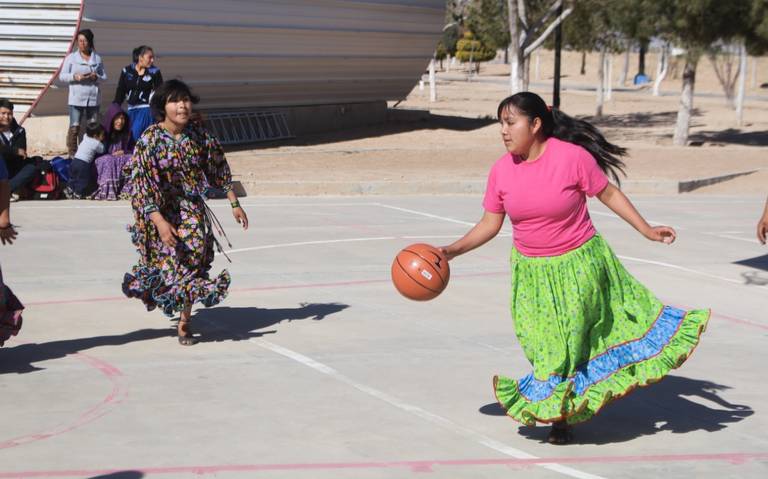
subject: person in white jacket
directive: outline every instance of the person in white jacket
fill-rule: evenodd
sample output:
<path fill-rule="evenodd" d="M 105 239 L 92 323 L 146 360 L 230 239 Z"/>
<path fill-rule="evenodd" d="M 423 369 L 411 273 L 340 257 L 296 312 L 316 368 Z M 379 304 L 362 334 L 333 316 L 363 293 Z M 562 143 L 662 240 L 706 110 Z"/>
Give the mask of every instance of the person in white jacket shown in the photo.
<path fill-rule="evenodd" d="M 69 129 L 67 135 L 67 146 L 70 158 L 75 152 L 78 145 L 80 126 L 98 122 L 99 107 L 100 99 L 99 83 L 105 81 L 107 77 L 101 57 L 94 50 L 94 37 L 92 31 L 88 29 L 78 31 L 76 38 L 76 50 L 69 54 L 64 61 L 59 77 L 60 81 L 69 85 L 68 107 L 70 119 Z"/>

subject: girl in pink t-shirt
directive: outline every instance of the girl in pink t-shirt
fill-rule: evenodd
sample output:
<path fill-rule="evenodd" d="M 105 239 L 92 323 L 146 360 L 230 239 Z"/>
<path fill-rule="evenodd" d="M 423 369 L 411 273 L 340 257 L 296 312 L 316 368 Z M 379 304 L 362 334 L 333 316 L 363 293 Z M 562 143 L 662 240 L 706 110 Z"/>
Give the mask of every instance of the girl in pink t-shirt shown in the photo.
<path fill-rule="evenodd" d="M 549 107 L 534 93 L 522 92 L 503 100 L 498 108 L 502 137 L 508 151 L 491 168 L 483 203 L 485 213 L 479 222 L 461 239 L 442 249 L 449 259 L 472 250 L 492 239 L 499 231 L 507 214 L 513 224 L 514 244 L 511 254 L 511 312 L 522 348 L 534 371 L 517 381 L 500 375 L 493 378 L 496 397 L 509 416 L 531 427 L 537 422 L 553 424 L 547 441 L 563 445 L 571 440 L 570 425 L 592 418 L 608 401 L 622 396 L 638 386 L 644 386 L 657 381 L 682 364 L 696 346 L 711 314 L 706 310 L 685 311 L 664 305 L 625 269 L 591 223 L 585 197 L 596 197 L 649 240 L 670 244 L 675 240 L 676 233 L 670 226 L 650 226 L 621 191 L 607 180 L 609 174 L 618 182 L 625 149 L 609 143 L 595 127 Z"/>

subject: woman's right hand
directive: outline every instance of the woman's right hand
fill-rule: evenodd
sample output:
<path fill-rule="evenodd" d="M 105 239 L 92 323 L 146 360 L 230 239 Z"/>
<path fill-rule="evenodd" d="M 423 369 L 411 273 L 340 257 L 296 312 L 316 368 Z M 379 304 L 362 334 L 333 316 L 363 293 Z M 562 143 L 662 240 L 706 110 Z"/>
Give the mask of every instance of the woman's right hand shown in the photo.
<path fill-rule="evenodd" d="M 161 240 L 167 247 L 174 248 L 178 245 L 178 233 L 175 227 L 170 223 L 163 218 L 152 221 L 154 222 Z"/>
<path fill-rule="evenodd" d="M 437 248 L 437 249 L 443 253 L 449 262 L 452 259 L 457 255 L 451 251 L 449 246 L 441 246 Z"/>
<path fill-rule="evenodd" d="M 765 245 L 768 234 L 768 214 L 764 214 L 759 221 L 757 225 L 757 238 L 761 244 Z"/>
<path fill-rule="evenodd" d="M 13 242 L 17 237 L 17 233 L 12 225 L 8 225 L 8 226 L 4 228 L 0 228 L 0 240 L 3 245 L 8 244 L 13 244 Z"/>

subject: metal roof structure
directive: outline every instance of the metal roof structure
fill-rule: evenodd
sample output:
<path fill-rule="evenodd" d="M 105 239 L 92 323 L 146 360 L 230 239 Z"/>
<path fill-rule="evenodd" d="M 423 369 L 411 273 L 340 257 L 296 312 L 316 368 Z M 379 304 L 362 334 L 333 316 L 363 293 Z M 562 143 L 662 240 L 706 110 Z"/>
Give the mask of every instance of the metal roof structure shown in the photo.
<path fill-rule="evenodd" d="M 201 106 L 207 110 L 346 103 L 404 99 L 424 71 L 442 31 L 445 4 L 443 0 L 134 0 L 125 3 L 112 0 L 0 0 L 0 97 L 8 97 L 18 105 L 18 112 L 43 116 L 66 113 L 67 89 L 54 80 L 79 28 L 90 28 L 95 34 L 95 49 L 103 58 L 109 79 L 102 86 L 102 105 L 111 102 L 121 68 L 131 62 L 131 50 L 142 43 L 154 47 L 157 63 L 166 79 L 179 78 L 189 83 L 203 100 Z"/>

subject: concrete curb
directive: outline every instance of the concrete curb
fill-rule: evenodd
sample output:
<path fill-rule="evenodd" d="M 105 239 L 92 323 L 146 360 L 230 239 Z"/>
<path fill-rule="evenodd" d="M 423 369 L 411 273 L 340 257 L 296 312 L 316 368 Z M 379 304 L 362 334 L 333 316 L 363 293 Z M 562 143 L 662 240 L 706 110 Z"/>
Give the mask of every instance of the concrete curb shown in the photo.
<path fill-rule="evenodd" d="M 459 180 L 433 180 L 424 182 L 404 181 L 256 181 L 236 182 L 235 190 L 239 196 L 295 196 L 350 195 L 450 195 L 457 194 L 480 195 L 485 192 L 486 179 L 461 179 Z M 754 173 L 761 170 L 756 169 L 703 178 L 681 180 L 673 179 L 643 179 L 622 181 L 622 191 L 629 194 L 667 195 L 688 192 L 706 186 L 730 180 L 737 177 Z"/>

